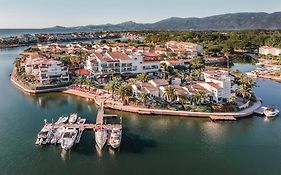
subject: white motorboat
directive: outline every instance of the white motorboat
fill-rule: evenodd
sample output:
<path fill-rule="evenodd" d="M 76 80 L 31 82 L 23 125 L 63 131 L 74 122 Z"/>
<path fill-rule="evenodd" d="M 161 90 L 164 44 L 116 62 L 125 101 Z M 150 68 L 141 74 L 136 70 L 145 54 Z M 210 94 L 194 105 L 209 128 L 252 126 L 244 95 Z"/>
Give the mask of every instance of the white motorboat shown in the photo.
<path fill-rule="evenodd" d="M 61 116 L 55 124 L 62 124 L 67 122 L 68 118 L 67 116 L 62 116 L 62 118 Z"/>
<path fill-rule="evenodd" d="M 111 147 L 115 149 L 119 147 L 121 143 L 122 133 L 122 129 L 120 128 L 113 128 L 110 135 L 109 139 L 109 143 L 111 146 Z"/>
<path fill-rule="evenodd" d="M 74 145 L 77 135 L 78 131 L 74 128 L 66 128 L 64 132 L 62 137 L 61 144 L 62 149 L 68 150 Z"/>
<path fill-rule="evenodd" d="M 266 108 L 264 111 L 264 115 L 267 117 L 274 117 L 278 115 L 279 114 L 279 110 L 277 108 L 269 107 L 271 108 Z"/>
<path fill-rule="evenodd" d="M 38 145 L 44 144 L 48 143 L 48 139 L 50 138 L 52 133 L 52 129 L 46 127 L 42 128 L 42 130 L 38 133 L 37 138 L 35 144 Z"/>
<path fill-rule="evenodd" d="M 72 113 L 74 114 L 71 114 L 69 118 L 69 122 L 70 124 L 74 124 L 77 120 L 78 117 L 76 113 Z"/>
<path fill-rule="evenodd" d="M 101 150 L 104 146 L 107 140 L 108 135 L 107 134 L 107 130 L 103 128 L 97 128 L 95 132 L 95 139 L 96 143 Z"/>
<path fill-rule="evenodd" d="M 84 118 L 79 118 L 77 121 L 78 124 L 85 124 L 86 123 L 86 119 Z"/>
<path fill-rule="evenodd" d="M 52 144 L 60 143 L 59 142 L 64 132 L 65 128 L 66 127 L 62 126 L 58 128 L 55 132 L 53 137 L 51 141 L 51 145 Z"/>

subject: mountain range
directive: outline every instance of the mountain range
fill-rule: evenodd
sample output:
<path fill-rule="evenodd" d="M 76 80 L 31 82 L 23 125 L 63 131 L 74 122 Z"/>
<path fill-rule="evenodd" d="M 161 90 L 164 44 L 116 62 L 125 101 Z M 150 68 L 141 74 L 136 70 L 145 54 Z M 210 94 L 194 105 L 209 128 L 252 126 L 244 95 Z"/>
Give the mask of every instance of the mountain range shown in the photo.
<path fill-rule="evenodd" d="M 138 23 L 131 21 L 126 22 L 117 24 L 92 25 L 73 27 L 67 27 L 57 26 L 48 29 L 63 30 L 68 30 L 91 31 L 129 31 L 152 30 L 171 31 L 196 30 L 200 31 L 205 30 L 231 30 L 254 29 L 281 29 L 281 12 L 268 13 L 262 12 L 255 13 L 232 13 L 212 16 L 200 18 L 192 17 L 194 18 L 184 18 L 174 17 L 166 19 L 153 23 Z"/>

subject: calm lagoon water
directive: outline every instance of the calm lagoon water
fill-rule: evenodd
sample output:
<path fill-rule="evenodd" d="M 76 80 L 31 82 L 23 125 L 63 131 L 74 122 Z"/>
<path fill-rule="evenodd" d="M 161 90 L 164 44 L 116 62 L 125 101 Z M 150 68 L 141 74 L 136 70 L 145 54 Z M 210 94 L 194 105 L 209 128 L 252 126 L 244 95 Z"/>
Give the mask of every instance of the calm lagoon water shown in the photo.
<path fill-rule="evenodd" d="M 107 148 L 100 152 L 96 150 L 93 132 L 86 132 L 82 137 L 81 143 L 69 152 L 62 152 L 59 146 L 53 146 L 39 147 L 34 145 L 37 133 L 42 128 L 44 118 L 49 120 L 56 119 L 61 115 L 73 112 L 77 112 L 81 116 L 86 117 L 88 121 L 94 121 L 96 114 L 96 106 L 82 98 L 55 93 L 32 96 L 24 94 L 12 85 L 9 80 L 13 61 L 24 48 L 0 49 L 0 154 L 0 175 L 26 175 L 66 174 L 70 175 L 79 174 L 119 175 L 130 174 L 204 174 L 215 175 L 222 174 L 235 175 L 239 174 L 252 175 L 281 175 L 281 122 L 280 117 L 267 122 L 263 118 L 255 116 L 251 118 L 242 119 L 236 122 L 212 122 L 208 119 L 187 118 L 158 116 L 139 116 L 134 114 L 112 111 L 106 111 L 112 114 L 117 114 L 123 117 L 123 124 L 124 128 L 122 144 L 119 150 L 113 151 Z M 261 97 L 266 105 L 275 105 L 281 108 L 281 84 L 266 80 L 257 80 L 258 86 L 255 90 L 256 94 Z M 250 69 L 250 65 L 236 65 L 234 67 Z"/>

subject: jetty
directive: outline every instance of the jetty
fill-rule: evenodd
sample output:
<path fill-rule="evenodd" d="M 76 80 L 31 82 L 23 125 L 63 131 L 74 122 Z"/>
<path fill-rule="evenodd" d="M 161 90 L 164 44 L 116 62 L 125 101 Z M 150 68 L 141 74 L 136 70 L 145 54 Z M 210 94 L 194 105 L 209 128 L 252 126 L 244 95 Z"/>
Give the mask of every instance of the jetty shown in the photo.
<path fill-rule="evenodd" d="M 211 115 L 213 116 L 209 116 L 212 121 L 236 121 L 237 119 L 233 116 L 219 116 Z"/>
<path fill-rule="evenodd" d="M 61 144 L 62 136 L 63 138 L 63 133 L 64 131 L 60 131 L 61 129 L 62 128 L 72 128 L 76 130 L 77 134 L 74 139 L 74 144 L 78 144 L 80 142 L 83 132 L 88 130 L 89 131 L 95 132 L 98 128 L 102 128 L 106 130 L 107 132 L 111 132 L 114 129 L 118 129 L 122 130 L 122 123 L 118 124 L 110 124 L 112 123 L 106 124 L 104 121 L 104 117 L 117 117 L 117 115 L 113 115 L 105 114 L 104 113 L 103 105 L 101 105 L 96 118 L 96 123 L 85 123 L 86 119 L 81 119 L 80 116 L 78 120 L 76 123 L 64 122 L 65 123 L 57 122 L 52 122 L 50 123 L 45 120 L 45 123 L 43 127 L 39 133 L 38 133 L 36 142 L 34 143 L 37 145 L 57 144 Z M 60 137 L 53 140 L 57 140 L 55 142 L 51 142 L 51 141 L 54 137 Z M 85 122 L 81 123 L 80 124 L 79 120 L 83 120 Z M 59 131 L 61 132 L 61 134 L 57 134 L 56 132 L 60 132 Z"/>

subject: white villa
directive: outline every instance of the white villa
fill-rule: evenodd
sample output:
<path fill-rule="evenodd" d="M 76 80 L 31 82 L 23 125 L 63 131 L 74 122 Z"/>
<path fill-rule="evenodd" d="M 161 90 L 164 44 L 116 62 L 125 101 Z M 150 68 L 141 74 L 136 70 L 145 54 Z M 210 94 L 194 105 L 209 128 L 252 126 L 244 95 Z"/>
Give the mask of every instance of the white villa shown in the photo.
<path fill-rule="evenodd" d="M 143 83 L 139 82 L 134 85 L 132 85 L 133 93 L 136 96 L 141 93 L 144 92 L 148 93 L 152 96 L 160 97 L 166 99 L 165 93 L 165 89 L 169 86 L 173 87 L 176 91 L 177 101 L 179 100 L 179 96 L 184 95 L 188 98 L 193 96 L 199 91 L 205 92 L 206 96 L 206 101 L 217 103 L 226 103 L 229 98 L 235 95 L 235 90 L 237 89 L 237 85 L 233 83 L 234 77 L 230 76 L 227 71 L 215 70 L 217 71 L 207 71 L 203 73 L 204 78 L 204 82 L 199 81 L 189 85 L 181 86 L 181 82 L 180 79 L 176 78 L 172 80 L 170 85 L 167 80 L 161 79 L 157 79 L 151 80 L 147 83 Z"/>
<path fill-rule="evenodd" d="M 29 55 L 26 59 L 24 63 L 25 71 L 26 73 L 34 76 L 41 85 L 45 85 L 61 83 L 67 82 L 69 81 L 69 77 L 68 68 L 64 66 L 62 62 L 55 60 L 51 59 L 47 59 L 38 55 Z"/>
<path fill-rule="evenodd" d="M 133 74 L 141 73 L 146 72 L 144 73 L 154 74 L 158 72 L 160 68 L 160 59 L 158 55 L 154 53 L 136 54 L 128 55 L 124 53 L 120 52 L 96 52 L 91 55 L 86 62 L 86 64 L 85 68 L 90 71 L 95 75 L 99 75 L 115 73 L 125 74 L 126 73 L 135 73 Z"/>

